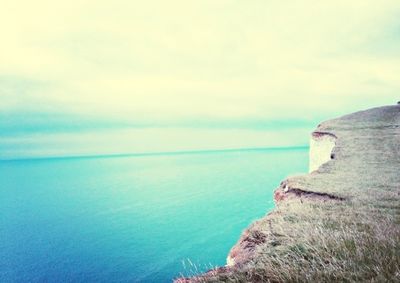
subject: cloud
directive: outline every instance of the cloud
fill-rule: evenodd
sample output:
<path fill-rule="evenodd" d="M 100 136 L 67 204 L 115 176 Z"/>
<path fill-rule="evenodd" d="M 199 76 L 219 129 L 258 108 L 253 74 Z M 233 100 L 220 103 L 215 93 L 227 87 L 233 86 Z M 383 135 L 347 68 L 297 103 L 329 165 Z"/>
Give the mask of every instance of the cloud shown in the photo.
<path fill-rule="evenodd" d="M 286 2 L 274 1 L 129 1 L 125 0 L 107 1 L 28 1 L 16 0 L 4 3 L 0 12 L 0 33 L 2 44 L 0 71 L 0 111 L 14 121 L 14 125 L 24 131 L 24 126 L 19 116 L 52 117 L 60 122 L 51 124 L 49 118 L 33 119 L 28 132 L 48 128 L 61 130 L 72 129 L 78 120 L 87 125 L 102 124 L 200 127 L 198 126 L 260 128 L 258 124 L 292 120 L 311 124 L 323 119 L 374 106 L 393 103 L 398 100 L 400 64 L 400 16 L 400 3 L 396 0 L 382 0 L 378 6 L 374 0 L 338 1 L 301 0 Z"/>

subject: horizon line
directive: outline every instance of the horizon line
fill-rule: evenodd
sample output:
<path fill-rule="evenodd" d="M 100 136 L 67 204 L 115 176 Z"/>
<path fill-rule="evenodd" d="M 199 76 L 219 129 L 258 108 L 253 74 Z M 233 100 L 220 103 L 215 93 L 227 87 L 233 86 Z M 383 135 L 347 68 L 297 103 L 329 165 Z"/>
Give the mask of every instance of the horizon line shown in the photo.
<path fill-rule="evenodd" d="M 17 158 L 1 159 L 0 157 L 0 162 L 19 161 L 35 161 L 48 160 L 71 159 L 90 159 L 113 158 L 118 158 L 141 157 L 151 156 L 172 155 L 186 155 L 208 153 L 212 154 L 228 152 L 254 151 L 283 150 L 296 150 L 309 148 L 309 145 L 302 145 L 298 146 L 292 146 L 270 147 L 258 147 L 238 148 L 220 149 L 198 150 L 192 150 L 170 151 L 151 152 L 137 153 L 124 153 L 108 154 L 86 155 L 57 156 L 39 157 L 27 157 Z"/>

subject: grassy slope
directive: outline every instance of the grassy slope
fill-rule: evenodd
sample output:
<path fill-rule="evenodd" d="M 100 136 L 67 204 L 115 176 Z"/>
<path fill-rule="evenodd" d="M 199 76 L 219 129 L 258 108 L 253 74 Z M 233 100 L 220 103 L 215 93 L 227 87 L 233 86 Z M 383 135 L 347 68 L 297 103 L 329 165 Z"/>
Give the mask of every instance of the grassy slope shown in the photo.
<path fill-rule="evenodd" d="M 226 267 L 213 270 L 202 276 L 180 281 L 203 282 L 344 282 L 360 281 L 378 282 L 387 281 L 400 282 L 400 106 L 387 106 L 359 112 L 320 124 L 317 130 L 332 133 L 338 137 L 334 151 L 335 159 L 321 166 L 318 171 L 307 175 L 289 178 L 283 182 L 277 193 L 283 199 L 277 202 L 277 208 L 271 213 L 251 225 L 242 235 L 239 241 L 230 253 L 236 264 L 232 267 Z M 335 199 L 307 193 L 302 192 L 326 193 L 343 199 Z"/>

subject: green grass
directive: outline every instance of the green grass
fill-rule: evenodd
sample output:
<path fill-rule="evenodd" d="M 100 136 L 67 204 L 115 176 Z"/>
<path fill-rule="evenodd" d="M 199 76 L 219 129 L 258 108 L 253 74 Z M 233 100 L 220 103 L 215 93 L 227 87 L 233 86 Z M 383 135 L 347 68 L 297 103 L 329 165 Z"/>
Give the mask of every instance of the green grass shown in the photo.
<path fill-rule="evenodd" d="M 231 253 L 236 264 L 232 267 L 214 269 L 205 274 L 187 279 L 190 282 L 400 282 L 400 106 L 388 106 L 357 113 L 323 123 L 318 127 L 318 131 L 334 133 L 338 138 L 334 150 L 336 158 L 319 168 L 318 173 L 292 177 L 281 183 L 281 192 L 290 192 L 289 188 L 296 188 L 298 192 L 306 192 L 305 197 L 293 195 L 278 202 L 276 209 L 265 217 L 257 221 L 247 228 Z M 341 198 L 324 199 L 323 194 Z"/>
<path fill-rule="evenodd" d="M 282 203 L 273 218 L 269 219 L 276 232 L 273 240 L 265 238 L 259 235 L 260 231 L 250 233 L 251 240 L 258 244 L 257 256 L 242 266 L 222 271 L 217 269 L 202 277 L 192 278 L 192 282 L 400 282 L 400 228 L 398 224 L 399 214 L 388 214 L 386 210 L 375 209 L 373 205 L 361 208 L 359 204 L 349 202 L 343 203 L 330 202 L 322 203 L 306 202 L 301 203 L 295 200 Z M 257 227 L 261 227 L 266 223 L 261 223 Z"/>

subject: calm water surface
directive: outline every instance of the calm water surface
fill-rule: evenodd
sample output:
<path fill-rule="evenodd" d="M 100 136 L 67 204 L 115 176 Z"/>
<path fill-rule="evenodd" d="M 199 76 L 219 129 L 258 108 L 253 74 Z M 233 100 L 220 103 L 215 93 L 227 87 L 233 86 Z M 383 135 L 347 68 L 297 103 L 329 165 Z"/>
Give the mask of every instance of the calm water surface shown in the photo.
<path fill-rule="evenodd" d="M 306 172 L 308 164 L 308 148 L 300 149 L 211 152 L 196 154 L 179 154 L 110 158 L 88 158 L 6 161 L 0 162 L 0 282 L 168 282 L 181 274 L 187 275 L 218 265 L 224 265 L 228 251 L 238 239 L 243 229 L 273 207 L 273 191 L 287 175 Z"/>

